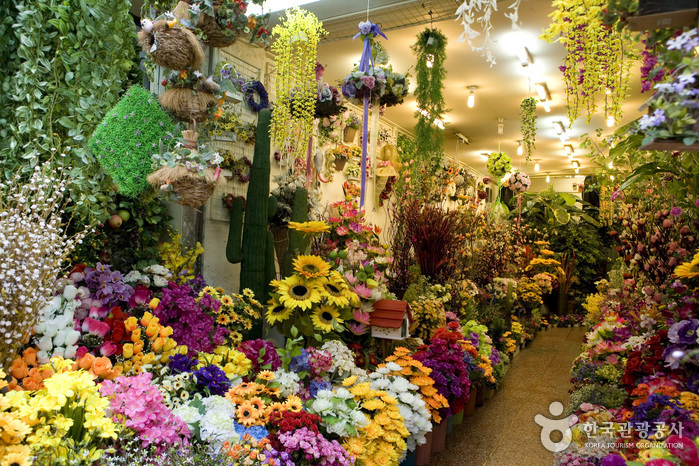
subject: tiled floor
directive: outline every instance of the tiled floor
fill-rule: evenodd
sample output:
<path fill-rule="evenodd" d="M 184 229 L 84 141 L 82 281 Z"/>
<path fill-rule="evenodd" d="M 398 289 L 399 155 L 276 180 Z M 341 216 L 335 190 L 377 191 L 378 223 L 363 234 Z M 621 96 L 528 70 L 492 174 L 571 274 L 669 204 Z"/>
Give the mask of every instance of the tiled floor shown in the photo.
<path fill-rule="evenodd" d="M 540 439 L 541 428 L 534 421 L 534 415 L 539 414 L 552 418 L 547 408 L 551 402 L 558 401 L 566 405 L 569 399 L 569 373 L 573 360 L 580 354 L 584 328 L 553 328 L 539 333 L 534 341 L 516 356 L 500 388 L 492 399 L 476 410 L 475 415 L 464 418 L 463 425 L 455 427 L 454 432 L 448 436 L 445 451 L 432 455 L 430 465 L 449 466 L 552 466 L 554 456 L 542 446 Z"/>

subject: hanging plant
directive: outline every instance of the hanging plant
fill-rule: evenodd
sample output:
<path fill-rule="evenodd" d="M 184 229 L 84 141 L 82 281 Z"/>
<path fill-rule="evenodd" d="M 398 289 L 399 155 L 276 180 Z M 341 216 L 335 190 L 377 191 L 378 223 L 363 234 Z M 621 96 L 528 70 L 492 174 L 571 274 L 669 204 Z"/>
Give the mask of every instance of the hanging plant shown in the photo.
<path fill-rule="evenodd" d="M 629 83 L 631 68 L 636 57 L 631 47 L 625 48 L 622 36 L 618 29 L 604 25 L 602 13 L 607 7 L 607 0 L 589 0 L 585 2 L 568 0 L 553 2 L 557 9 L 549 15 L 554 21 L 540 38 L 549 42 L 559 41 L 566 47 L 567 53 L 564 64 L 558 68 L 563 72 L 566 91 L 567 117 L 571 125 L 579 116 L 583 110 L 586 114 L 586 121 L 589 125 L 591 117 L 598 111 L 598 102 L 604 102 L 604 117 L 620 121 L 623 115 L 622 106 L 630 90 Z"/>
<path fill-rule="evenodd" d="M 494 176 L 498 182 L 504 175 L 510 171 L 512 167 L 511 163 L 511 159 L 506 153 L 502 152 L 494 152 L 489 155 L 486 165 L 488 172 Z"/>
<path fill-rule="evenodd" d="M 417 58 L 416 71 L 417 86 L 414 93 L 416 98 L 418 110 L 414 113 L 417 120 L 415 128 L 416 142 L 416 163 L 412 165 L 412 176 L 418 186 L 426 187 L 429 183 L 422 183 L 421 180 L 427 181 L 428 176 L 440 165 L 443 154 L 444 131 L 434 121 L 442 119 L 447 110 L 443 94 L 444 85 L 443 81 L 446 76 L 445 62 L 447 38 L 440 30 L 427 28 L 417 36 L 417 42 L 413 44 L 412 49 Z M 428 68 L 428 54 L 433 66 Z"/>
<path fill-rule="evenodd" d="M 282 152 L 283 156 L 293 159 L 305 158 L 307 142 L 313 131 L 314 117 L 317 97 L 316 80 L 316 61 L 317 45 L 321 36 L 326 33 L 317 17 L 311 13 L 297 8 L 286 11 L 286 15 L 281 24 L 275 27 L 272 32 L 275 39 L 272 49 L 276 56 L 276 75 L 275 86 L 276 104 L 272 119 L 271 128 L 272 144 Z"/>
<path fill-rule="evenodd" d="M 522 144 L 525 152 L 525 159 L 528 163 L 535 148 L 536 126 L 536 109 L 537 103 L 536 99 L 532 97 L 529 97 L 522 100 L 520 113 L 521 121 Z"/>
<path fill-rule="evenodd" d="M 456 11 L 457 21 L 460 17 L 464 30 L 456 41 L 460 43 L 467 42 L 473 51 L 477 52 L 486 57 L 486 60 L 491 66 L 497 63 L 489 47 L 491 30 L 493 29 L 491 22 L 491 18 L 494 11 L 497 11 L 497 0 L 465 0 Z M 519 29 L 518 11 L 521 0 L 515 0 L 513 4 L 509 6 L 510 12 L 504 15 L 511 20 L 513 30 Z M 483 35 L 483 41 L 481 46 L 476 46 L 473 41 L 476 37 Z M 471 27 L 476 24 L 482 25 L 482 32 L 476 31 Z M 480 12 L 480 16 L 476 15 Z"/>

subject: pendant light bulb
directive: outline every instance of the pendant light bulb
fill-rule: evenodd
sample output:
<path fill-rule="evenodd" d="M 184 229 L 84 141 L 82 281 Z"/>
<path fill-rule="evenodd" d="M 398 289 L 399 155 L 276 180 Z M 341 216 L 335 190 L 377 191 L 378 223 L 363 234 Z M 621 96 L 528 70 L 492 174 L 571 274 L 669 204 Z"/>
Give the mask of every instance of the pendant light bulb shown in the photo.
<path fill-rule="evenodd" d="M 549 183 L 550 181 L 550 177 L 548 174 L 546 177 L 546 182 Z"/>
<path fill-rule="evenodd" d="M 522 142 L 520 141 L 518 141 L 517 154 L 521 156 L 522 154 L 523 156 L 523 149 Z"/>
<path fill-rule="evenodd" d="M 475 91 L 476 87 L 471 85 L 470 90 L 470 91 L 467 102 L 467 106 L 470 108 L 473 108 L 475 104 Z"/>
<path fill-rule="evenodd" d="M 534 171 L 537 172 L 539 172 L 540 167 L 538 162 L 537 162 L 534 167 Z"/>
<path fill-rule="evenodd" d="M 606 123 L 608 127 L 613 127 L 616 122 L 615 118 L 613 116 L 609 116 L 607 119 Z"/>

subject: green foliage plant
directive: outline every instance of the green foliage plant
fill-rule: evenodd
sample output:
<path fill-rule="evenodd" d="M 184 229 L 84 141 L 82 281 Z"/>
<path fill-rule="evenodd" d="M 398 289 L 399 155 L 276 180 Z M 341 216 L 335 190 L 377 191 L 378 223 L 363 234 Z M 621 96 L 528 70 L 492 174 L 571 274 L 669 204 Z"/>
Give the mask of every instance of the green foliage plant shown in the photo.
<path fill-rule="evenodd" d="M 34 166 L 50 158 L 60 147 L 71 148 L 64 157 L 56 158 L 56 164 L 70 168 L 73 203 L 69 208 L 82 225 L 89 219 L 107 219 L 111 207 L 113 182 L 106 176 L 87 147 L 86 135 L 91 134 L 100 120 L 117 101 L 121 92 L 134 80 L 138 79 L 135 24 L 129 13 L 131 2 L 127 0 L 102 1 L 98 0 L 66 0 L 62 1 L 16 0 L 0 8 L 3 15 L 0 43 L 0 108 L 0 171 L 5 179 L 11 179 L 14 174 L 20 172 L 28 176 Z"/>
<path fill-rule="evenodd" d="M 130 88 L 96 128 L 89 142 L 89 147 L 106 173 L 113 178 L 121 194 L 133 198 L 151 188 L 146 178 L 151 172 L 151 156 L 159 150 L 160 141 L 168 138 L 167 133 L 175 130 L 175 123 L 159 105 L 157 98 L 137 84 Z"/>
<path fill-rule="evenodd" d="M 535 148 L 536 128 L 536 112 L 537 102 L 535 98 L 531 97 L 527 97 L 522 101 L 520 110 L 521 124 L 522 143 L 525 153 L 525 159 L 528 163 Z"/>
<path fill-rule="evenodd" d="M 419 34 L 415 43 L 411 48 L 417 59 L 415 71 L 417 85 L 414 93 L 418 109 L 415 113 L 416 123 L 415 129 L 416 141 L 416 157 L 411 174 L 413 181 L 423 192 L 429 189 L 431 174 L 438 168 L 443 157 L 444 132 L 434 122 L 438 119 L 443 120 L 443 116 L 447 111 L 445 100 L 443 95 L 444 81 L 447 72 L 444 63 L 446 56 L 447 37 L 439 30 L 427 28 Z M 428 55 L 433 64 L 428 68 Z"/>
<path fill-rule="evenodd" d="M 254 155 L 246 201 L 241 198 L 235 198 L 231 212 L 229 235 L 226 250 L 226 255 L 228 262 L 241 264 L 240 283 L 240 293 L 246 288 L 252 290 L 256 299 L 264 303 L 272 289 L 269 283 L 275 278 L 274 239 L 272 232 L 268 230 L 268 221 L 276 213 L 277 201 L 275 197 L 270 195 L 270 131 L 271 111 L 263 108 L 259 114 Z M 259 319 L 253 326 L 250 336 L 261 336 L 261 323 Z"/>

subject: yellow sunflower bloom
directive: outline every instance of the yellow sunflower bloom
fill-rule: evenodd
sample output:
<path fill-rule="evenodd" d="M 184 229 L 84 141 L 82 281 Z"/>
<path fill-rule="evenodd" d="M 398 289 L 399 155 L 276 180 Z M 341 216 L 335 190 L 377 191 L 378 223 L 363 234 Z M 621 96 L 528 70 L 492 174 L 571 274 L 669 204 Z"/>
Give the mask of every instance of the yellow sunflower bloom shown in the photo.
<path fill-rule="evenodd" d="M 233 304 L 233 300 L 230 296 L 226 295 L 225 295 L 220 298 L 222 305 L 229 306 Z"/>
<path fill-rule="evenodd" d="M 266 319 L 270 325 L 274 325 L 277 322 L 282 322 L 286 320 L 290 317 L 293 312 L 293 308 L 287 307 L 281 304 L 275 300 L 272 300 L 267 308 Z"/>
<path fill-rule="evenodd" d="M 335 308 L 331 306 L 319 306 L 311 315 L 311 320 L 315 329 L 325 333 L 332 331 L 336 325 L 341 324 L 344 322 L 340 317 L 339 311 Z"/>
<path fill-rule="evenodd" d="M 30 457 L 30 450 L 29 446 L 25 445 L 13 445 L 6 448 L 5 452 L 2 459 L 0 460 L 0 464 L 10 466 L 28 466 L 31 464 Z"/>
<path fill-rule="evenodd" d="M 307 278 L 327 277 L 330 270 L 330 265 L 324 260 L 321 257 L 313 255 L 299 255 L 293 262 L 295 270 L 299 273 Z"/>
<path fill-rule="evenodd" d="M 217 317 L 216 322 L 220 325 L 224 325 L 224 326 L 228 324 L 230 320 L 229 317 L 225 314 L 219 314 Z"/>
<path fill-rule="evenodd" d="M 266 416 L 269 418 L 273 412 L 281 413 L 282 411 L 286 409 L 285 405 L 283 403 L 277 402 L 273 402 L 268 405 L 267 408 Z"/>
<path fill-rule="evenodd" d="M 349 290 L 338 284 L 337 281 L 327 278 L 323 278 L 320 283 L 323 290 L 323 296 L 327 299 L 328 303 L 340 307 L 347 307 L 350 303 L 350 299 L 348 296 Z"/>
<path fill-rule="evenodd" d="M 257 376 L 257 378 L 267 381 L 275 380 L 275 376 L 274 372 L 267 370 L 262 370 Z"/>
<path fill-rule="evenodd" d="M 258 411 L 249 401 L 246 400 L 240 403 L 236 411 L 236 416 L 239 423 L 247 427 L 253 426 L 256 422 Z"/>
<path fill-rule="evenodd" d="M 695 254 L 691 262 L 685 262 L 676 267 L 674 271 L 675 276 L 682 278 L 692 279 L 699 276 L 699 253 Z"/>
<path fill-rule="evenodd" d="M 285 400 L 284 404 L 287 410 L 297 412 L 301 411 L 303 408 L 303 403 L 299 397 L 295 395 L 291 395 Z"/>
<path fill-rule="evenodd" d="M 321 221 L 308 221 L 303 223 L 295 222 L 289 222 L 288 227 L 291 229 L 305 233 L 312 234 L 330 232 L 330 226 L 327 222 Z"/>
<path fill-rule="evenodd" d="M 210 295 L 216 293 L 215 287 L 207 286 L 202 289 L 203 293 L 210 294 Z"/>
<path fill-rule="evenodd" d="M 279 282 L 278 291 L 280 295 L 279 302 L 286 307 L 291 309 L 298 308 L 302 310 L 307 310 L 311 308 L 314 303 L 319 303 L 322 297 L 321 294 L 317 288 L 302 277 L 294 275 Z"/>

